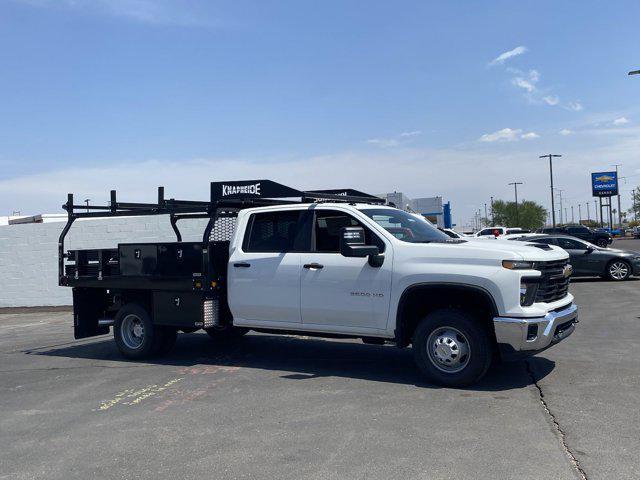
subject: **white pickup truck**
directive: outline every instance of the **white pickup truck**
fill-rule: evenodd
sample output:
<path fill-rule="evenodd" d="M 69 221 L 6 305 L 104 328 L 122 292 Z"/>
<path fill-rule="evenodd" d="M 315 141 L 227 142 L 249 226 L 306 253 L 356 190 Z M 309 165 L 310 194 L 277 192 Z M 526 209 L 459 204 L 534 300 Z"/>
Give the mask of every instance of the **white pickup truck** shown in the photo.
<path fill-rule="evenodd" d="M 109 255 L 101 254 L 98 264 L 112 265 L 111 273 L 87 273 L 92 255 L 72 250 L 65 258 L 73 264 L 61 273 L 61 284 L 74 287 L 76 339 L 101 333 L 113 325 L 117 345 L 126 357 L 138 358 L 171 348 L 177 332 L 205 328 L 213 338 L 238 338 L 251 329 L 263 332 L 361 338 L 365 343 L 391 343 L 403 348 L 411 345 L 418 368 L 432 380 L 444 385 L 463 386 L 476 382 L 485 374 L 494 358 L 513 359 L 537 353 L 571 335 L 577 321 L 577 308 L 568 289 L 571 272 L 567 253 L 553 246 L 472 239 L 452 239 L 415 215 L 352 195 L 344 196 L 345 201 L 335 201 L 335 192 L 322 201 L 300 195 L 306 201 L 236 209 L 234 229 L 230 240 L 195 243 L 194 250 L 204 253 L 205 262 L 190 250 L 187 242 L 168 244 L 122 244 Z M 189 289 L 159 273 L 162 263 L 160 251 L 183 245 L 178 254 L 167 254 L 164 271 L 173 263 L 196 256 L 188 269 Z M 102 308 L 88 307 L 99 298 Z M 206 273 L 201 265 L 208 261 L 211 266 Z"/>

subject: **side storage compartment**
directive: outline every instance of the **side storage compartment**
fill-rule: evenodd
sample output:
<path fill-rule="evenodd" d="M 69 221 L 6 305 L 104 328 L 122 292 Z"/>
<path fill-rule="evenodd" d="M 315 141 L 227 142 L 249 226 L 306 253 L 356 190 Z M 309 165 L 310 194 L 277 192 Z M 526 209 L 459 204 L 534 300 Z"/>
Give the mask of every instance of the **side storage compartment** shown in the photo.
<path fill-rule="evenodd" d="M 80 339 L 109 333 L 109 326 L 99 326 L 98 321 L 105 317 L 108 301 L 108 297 L 105 289 L 93 288 L 85 288 L 73 287 L 74 323 L 74 339 Z"/>
<path fill-rule="evenodd" d="M 158 262 L 158 246 L 155 244 L 119 244 L 120 274 L 124 276 L 131 276 L 152 275 L 156 273 Z"/>
<path fill-rule="evenodd" d="M 119 244 L 120 272 L 122 276 L 143 276 L 168 277 L 192 277 L 193 273 L 202 273 L 202 244 L 195 242 L 186 242 L 174 243 L 153 243 Z"/>
<path fill-rule="evenodd" d="M 202 328 L 203 324 L 203 297 L 201 293 L 197 292 L 171 291 L 153 291 L 153 323 L 158 325 L 178 327 Z"/>

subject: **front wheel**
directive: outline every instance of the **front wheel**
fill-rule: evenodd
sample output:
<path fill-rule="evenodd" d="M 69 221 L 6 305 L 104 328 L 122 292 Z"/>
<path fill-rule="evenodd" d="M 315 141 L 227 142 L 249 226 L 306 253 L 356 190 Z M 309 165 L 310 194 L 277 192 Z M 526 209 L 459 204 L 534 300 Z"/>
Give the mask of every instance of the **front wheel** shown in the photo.
<path fill-rule="evenodd" d="M 492 343 L 485 327 L 469 314 L 458 309 L 444 309 L 430 313 L 419 324 L 414 333 L 412 344 L 414 359 L 422 373 L 439 384 L 456 387 L 462 387 L 477 383 L 484 375 L 492 362 Z"/>
<path fill-rule="evenodd" d="M 627 280 L 631 275 L 631 270 L 630 266 L 627 262 L 620 260 L 613 260 L 607 267 L 607 276 L 610 280 L 619 281 Z"/>

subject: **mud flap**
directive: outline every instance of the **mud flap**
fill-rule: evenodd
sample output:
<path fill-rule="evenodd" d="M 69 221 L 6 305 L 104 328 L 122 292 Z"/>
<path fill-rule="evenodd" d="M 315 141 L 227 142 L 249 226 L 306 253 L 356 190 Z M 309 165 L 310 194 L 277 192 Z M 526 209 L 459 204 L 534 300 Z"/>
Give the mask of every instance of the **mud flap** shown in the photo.
<path fill-rule="evenodd" d="M 77 288 L 73 288 L 74 322 L 74 339 L 80 339 L 109 333 L 109 326 L 99 326 L 98 320 L 104 318 L 107 299 L 106 290 L 98 288 Z"/>

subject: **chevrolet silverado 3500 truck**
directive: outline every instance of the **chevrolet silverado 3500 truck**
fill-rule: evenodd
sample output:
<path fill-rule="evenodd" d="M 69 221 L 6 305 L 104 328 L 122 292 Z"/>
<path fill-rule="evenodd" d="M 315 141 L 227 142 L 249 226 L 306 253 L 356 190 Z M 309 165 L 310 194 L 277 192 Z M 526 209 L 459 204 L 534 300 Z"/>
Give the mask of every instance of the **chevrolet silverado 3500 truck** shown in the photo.
<path fill-rule="evenodd" d="M 251 331 L 352 338 L 375 344 L 392 343 L 402 348 L 411 345 L 418 368 L 432 380 L 445 385 L 462 386 L 476 382 L 487 372 L 493 358 L 513 359 L 538 353 L 572 334 L 578 313 L 568 289 L 571 272 L 567 253 L 554 246 L 510 242 L 452 239 L 416 215 L 385 205 L 382 199 L 354 190 L 301 191 L 267 180 L 212 182 L 209 202 L 165 199 L 163 186 L 158 189 L 158 203 L 119 203 L 113 190 L 109 206 L 74 205 L 71 193 L 65 206 L 69 219 L 59 239 L 59 284 L 73 288 L 75 339 L 113 332 L 118 349 L 127 358 L 138 359 L 170 351 L 178 331 L 191 332 L 203 328 L 212 338 L 231 340 Z M 153 243 L 120 243 L 117 248 L 64 251 L 64 239 L 75 219 L 141 215 L 167 215 L 176 235 L 177 242 Z M 177 222 L 196 218 L 208 219 L 201 242 L 183 242 Z"/>

